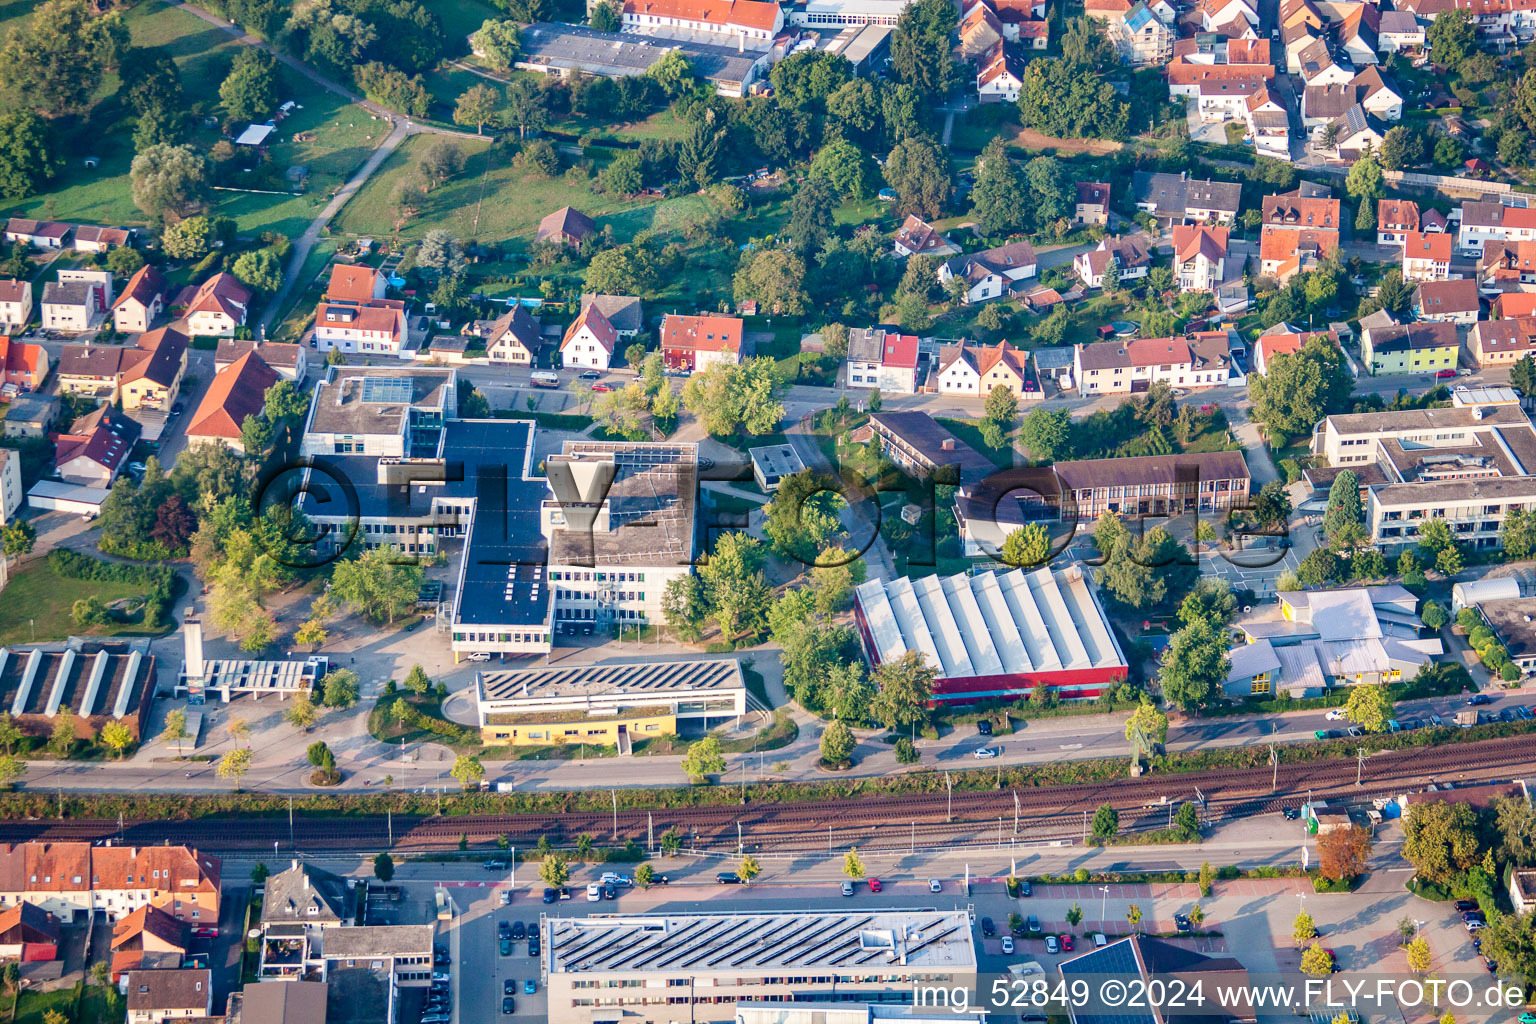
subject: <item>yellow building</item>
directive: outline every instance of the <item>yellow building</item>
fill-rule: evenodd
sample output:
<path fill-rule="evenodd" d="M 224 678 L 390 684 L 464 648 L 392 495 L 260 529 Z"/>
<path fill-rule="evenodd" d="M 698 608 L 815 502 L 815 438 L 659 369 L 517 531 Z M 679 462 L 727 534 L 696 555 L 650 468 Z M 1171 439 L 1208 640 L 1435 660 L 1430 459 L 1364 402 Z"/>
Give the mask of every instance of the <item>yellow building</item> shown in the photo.
<path fill-rule="evenodd" d="M 560 666 L 507 672 L 479 672 L 476 678 L 477 711 L 483 742 L 496 745 L 531 746 L 582 743 L 615 747 L 622 755 L 631 752 L 633 741 L 677 734 L 683 721 L 706 729 L 747 713 L 751 704 L 740 665 L 733 657 L 706 660 Z"/>
<path fill-rule="evenodd" d="M 1373 375 L 1403 373 L 1436 373 L 1442 370 L 1456 369 L 1460 345 L 1455 324 L 1446 322 L 1420 322 L 1411 324 L 1369 329 L 1362 336 L 1362 357 Z"/>

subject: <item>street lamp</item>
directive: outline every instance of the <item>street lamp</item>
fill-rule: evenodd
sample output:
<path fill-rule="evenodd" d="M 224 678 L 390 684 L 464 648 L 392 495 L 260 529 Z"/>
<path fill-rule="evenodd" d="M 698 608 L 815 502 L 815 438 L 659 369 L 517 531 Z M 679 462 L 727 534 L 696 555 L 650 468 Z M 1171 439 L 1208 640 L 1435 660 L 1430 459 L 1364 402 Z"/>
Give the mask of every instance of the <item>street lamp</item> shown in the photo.
<path fill-rule="evenodd" d="M 1099 891 L 1103 894 L 1101 898 L 1101 914 L 1100 923 L 1102 929 L 1107 911 L 1107 896 L 1110 891 L 1110 887 L 1106 885 L 1099 887 Z"/>

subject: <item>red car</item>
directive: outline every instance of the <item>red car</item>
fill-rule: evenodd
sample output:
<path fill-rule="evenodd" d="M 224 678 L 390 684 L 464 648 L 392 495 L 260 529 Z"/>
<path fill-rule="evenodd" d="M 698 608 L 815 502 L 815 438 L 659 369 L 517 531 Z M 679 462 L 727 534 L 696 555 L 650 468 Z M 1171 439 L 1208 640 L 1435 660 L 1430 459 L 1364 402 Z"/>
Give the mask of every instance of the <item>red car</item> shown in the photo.
<path fill-rule="evenodd" d="M 878 878 L 868 878 L 869 888 L 871 892 L 877 893 L 882 891 L 882 884 Z"/>
<path fill-rule="evenodd" d="M 1453 378 L 1457 376 L 1456 370 L 1452 369 L 1443 369 L 1436 373 L 1436 379 L 1442 379 Z"/>
<path fill-rule="evenodd" d="M 594 392 L 610 392 L 614 390 L 613 386 L 608 383 L 599 381 L 594 383 L 590 386 L 590 390 Z"/>
<path fill-rule="evenodd" d="M 1061 948 L 1063 952 L 1069 952 L 1073 951 L 1073 937 L 1069 934 L 1064 933 L 1060 935 Z"/>

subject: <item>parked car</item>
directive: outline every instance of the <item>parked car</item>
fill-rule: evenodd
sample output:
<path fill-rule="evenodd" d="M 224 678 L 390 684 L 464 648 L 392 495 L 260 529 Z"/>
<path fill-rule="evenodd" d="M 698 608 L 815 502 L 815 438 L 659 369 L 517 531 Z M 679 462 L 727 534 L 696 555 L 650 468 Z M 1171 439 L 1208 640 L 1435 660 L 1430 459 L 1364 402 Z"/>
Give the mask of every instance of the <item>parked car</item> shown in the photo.
<path fill-rule="evenodd" d="M 596 882 L 587 884 L 586 891 L 586 900 L 589 902 L 600 902 L 602 898 L 602 887 Z"/>
<path fill-rule="evenodd" d="M 502 1014 L 509 1015 L 514 1013 L 515 1001 L 512 996 L 505 996 L 502 1001 Z"/>
<path fill-rule="evenodd" d="M 1032 896 L 1032 888 L 1028 879 L 1020 879 L 1019 884 L 1019 898 L 1027 898 Z"/>
<path fill-rule="evenodd" d="M 1350 725 L 1345 731 L 1348 736 L 1356 738 L 1362 737 L 1364 734 L 1362 728 L 1356 725 Z"/>
<path fill-rule="evenodd" d="M 511 890 L 500 890 L 498 894 L 500 906 L 509 906 L 511 901 L 512 895 Z"/>
<path fill-rule="evenodd" d="M 499 951 L 501 956 L 508 957 L 512 955 L 513 951 L 513 944 L 509 937 L 500 940 L 499 945 Z"/>
<path fill-rule="evenodd" d="M 1339 738 L 1344 734 L 1339 730 L 1319 729 L 1314 732 L 1315 739 L 1324 740 Z"/>
<path fill-rule="evenodd" d="M 484 862 L 483 866 L 485 870 L 508 870 L 509 864 L 506 860 L 498 859 L 492 859 Z"/>
<path fill-rule="evenodd" d="M 1437 379 L 1443 379 L 1458 377 L 1456 370 L 1447 368 L 1439 371 L 1435 375 Z"/>
<path fill-rule="evenodd" d="M 528 955 L 531 957 L 537 957 L 540 952 L 540 940 L 538 931 L 535 929 L 530 930 L 528 941 Z"/>
<path fill-rule="evenodd" d="M 1282 809 L 1282 815 L 1287 820 L 1298 820 L 1300 816 L 1300 809 L 1293 807 L 1287 807 Z"/>
<path fill-rule="evenodd" d="M 1037 933 L 1040 931 L 1040 924 L 1038 918 L 1033 914 L 1028 916 L 1025 926 L 1026 932 Z"/>
<path fill-rule="evenodd" d="M 546 904 L 552 904 L 556 902 L 557 896 L 557 891 L 553 888 L 544 888 L 542 896 L 542 902 Z"/>
<path fill-rule="evenodd" d="M 1516 705 L 1513 710 L 1518 719 L 1525 720 L 1531 720 L 1536 719 L 1536 713 L 1533 713 L 1530 707 L 1525 705 Z"/>
<path fill-rule="evenodd" d="M 930 878 L 928 881 L 928 888 L 930 893 L 942 893 L 942 884 L 938 879 Z"/>
<path fill-rule="evenodd" d="M 510 923 L 506 921 L 500 921 L 498 924 L 498 939 L 510 939 L 514 937 Z"/>
<path fill-rule="evenodd" d="M 525 924 L 521 921 L 516 921 L 511 924 L 510 931 L 510 937 L 515 940 L 523 940 L 526 936 L 526 929 Z"/>
<path fill-rule="evenodd" d="M 1466 706 L 1478 706 L 1487 705 L 1493 703 L 1493 699 L 1486 694 L 1478 693 L 1470 697 L 1466 702 Z"/>
<path fill-rule="evenodd" d="M 611 392 L 615 389 L 611 384 L 602 381 L 598 381 L 591 384 L 590 390 L 594 392 Z"/>
<path fill-rule="evenodd" d="M 523 987 L 524 994 L 531 995 L 535 993 L 537 989 L 536 980 L 531 978 L 524 980 Z"/>
<path fill-rule="evenodd" d="M 878 878 L 870 877 L 868 881 L 869 888 L 872 893 L 878 893 L 882 891 L 882 883 Z"/>
<path fill-rule="evenodd" d="M 1065 952 L 1071 952 L 1074 948 L 1073 937 L 1067 933 L 1062 933 L 1059 938 L 1062 950 Z"/>
<path fill-rule="evenodd" d="M 1470 920 L 1465 923 L 1465 927 L 1469 933 L 1473 933 L 1486 927 L 1486 922 L 1481 920 Z"/>
<path fill-rule="evenodd" d="M 992 723 L 988 720 L 982 719 L 977 721 L 976 725 L 979 733 L 984 736 L 991 736 L 993 733 Z"/>
<path fill-rule="evenodd" d="M 1046 952 L 1050 954 L 1058 954 L 1060 950 L 1058 939 L 1055 935 L 1047 935 L 1045 938 Z"/>
<path fill-rule="evenodd" d="M 716 875 L 717 884 L 730 885 L 741 884 L 741 878 L 734 872 L 721 872 Z"/>
<path fill-rule="evenodd" d="M 578 380 L 599 380 L 602 374 L 599 370 L 591 369 L 582 372 L 578 376 Z"/>
<path fill-rule="evenodd" d="M 612 871 L 603 874 L 600 880 L 602 883 L 617 886 L 630 886 L 633 884 L 632 879 L 627 876 Z"/>
<path fill-rule="evenodd" d="M 977 759 L 987 759 L 996 758 L 1000 752 L 997 748 L 987 747 L 982 747 L 974 751 L 973 756 Z"/>
<path fill-rule="evenodd" d="M 618 895 L 616 886 L 608 884 L 602 887 L 602 894 L 604 899 L 609 900 L 616 900 Z"/>
<path fill-rule="evenodd" d="M 1015 950 L 1014 940 L 1012 936 L 1006 935 L 1001 938 L 1001 946 L 1003 954 L 1013 954 Z"/>
<path fill-rule="evenodd" d="M 1324 718 L 1329 721 L 1339 721 L 1345 719 L 1345 711 L 1341 708 L 1335 708 L 1328 711 Z"/>
<path fill-rule="evenodd" d="M 850 881 L 844 881 L 841 886 L 841 894 L 845 897 L 851 897 L 855 894 L 853 883 Z"/>
<path fill-rule="evenodd" d="M 504 980 L 503 989 L 504 995 L 514 995 L 516 991 L 516 984 L 514 980 L 509 978 Z"/>
<path fill-rule="evenodd" d="M 1456 901 L 1454 905 L 1455 910 L 1459 913 L 1464 913 L 1478 909 L 1479 905 L 1477 901 L 1472 899 L 1462 899 Z"/>
<path fill-rule="evenodd" d="M 1174 917 L 1176 928 L 1179 932 L 1188 932 L 1192 931 L 1193 925 L 1191 919 L 1186 915 L 1178 912 Z"/>
<path fill-rule="evenodd" d="M 992 937 L 995 933 L 995 927 L 994 923 L 990 917 L 982 917 L 980 924 L 983 937 Z"/>

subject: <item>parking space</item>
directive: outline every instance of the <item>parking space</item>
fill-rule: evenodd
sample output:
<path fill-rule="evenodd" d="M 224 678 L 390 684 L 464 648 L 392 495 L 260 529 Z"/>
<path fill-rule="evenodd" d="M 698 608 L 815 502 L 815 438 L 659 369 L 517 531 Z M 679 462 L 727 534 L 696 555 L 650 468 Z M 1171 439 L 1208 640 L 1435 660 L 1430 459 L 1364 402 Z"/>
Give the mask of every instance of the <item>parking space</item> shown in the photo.
<path fill-rule="evenodd" d="M 462 884 L 449 890 L 460 909 L 457 926 L 460 955 L 453 967 L 458 989 L 457 1020 L 461 1022 L 515 1021 L 546 1017 L 547 1007 L 537 957 L 531 954 L 529 933 L 537 934 L 541 918 L 537 898 L 524 889 L 507 906 L 501 903 L 501 893 L 510 891 L 505 879 L 495 882 Z M 517 934 L 513 923 L 522 923 L 521 938 L 501 938 L 500 929 L 504 923 L 510 934 Z M 513 1001 L 513 1013 L 504 1013 L 504 1002 L 509 996 Z M 530 994 L 525 989 L 531 980 L 535 991 Z"/>

